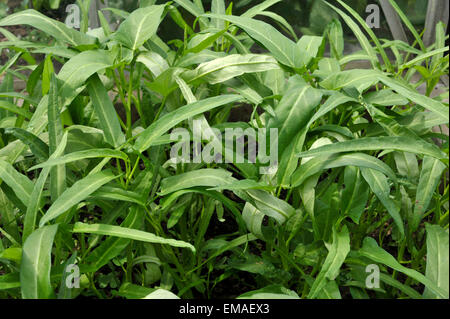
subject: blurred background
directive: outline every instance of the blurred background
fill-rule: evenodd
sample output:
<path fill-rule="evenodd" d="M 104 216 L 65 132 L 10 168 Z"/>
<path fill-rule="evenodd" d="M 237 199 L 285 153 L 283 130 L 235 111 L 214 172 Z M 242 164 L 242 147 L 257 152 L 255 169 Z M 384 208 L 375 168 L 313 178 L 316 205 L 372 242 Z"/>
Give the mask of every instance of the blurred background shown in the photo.
<path fill-rule="evenodd" d="M 303 34 L 318 35 L 322 34 L 327 24 L 334 18 L 338 18 L 337 14 L 330 8 L 321 1 L 313 0 L 283 0 L 270 8 L 270 10 L 277 13 L 283 17 L 288 21 L 299 36 Z M 66 10 L 67 5 L 77 2 L 73 0 L 0 0 L 0 18 L 12 13 L 29 8 L 33 8 L 53 18 L 63 21 L 67 15 Z M 437 0 L 397 0 L 398 4 L 419 31 L 423 30 L 426 21 L 428 2 Z M 91 0 L 93 6 L 97 1 L 97 8 L 102 7 L 111 7 L 116 8 L 130 12 L 139 7 L 139 0 Z M 239 15 L 251 7 L 262 2 L 262 0 L 239 0 L 233 2 L 233 14 Z M 345 2 L 348 4 L 362 16 L 369 15 L 365 12 L 367 5 L 379 2 L 375 0 L 346 0 Z M 390 38 L 391 34 L 388 24 L 381 10 L 381 23 L 380 28 L 376 30 L 377 35 L 383 37 Z M 183 32 L 175 28 L 165 28 L 160 35 L 164 38 L 173 38 L 173 32 Z M 206 11 L 210 5 L 211 0 L 203 0 Z M 186 18 L 189 19 L 189 14 L 180 8 Z M 165 3 L 169 1 L 158 0 L 156 3 Z M 351 34 L 350 30 L 346 30 L 349 37 Z M 329 0 L 330 4 L 337 1 Z M 232 1 L 226 1 L 228 6 Z"/>
<path fill-rule="evenodd" d="M 335 12 L 321 0 L 282 0 L 268 9 L 286 20 L 298 37 L 305 35 L 322 35 L 328 24 L 334 19 L 341 19 Z M 441 20 L 448 26 L 449 0 L 396 0 L 397 4 L 407 16 L 417 30 L 419 34 L 424 33 L 424 43 L 428 46 L 434 42 L 435 26 Z M 379 8 L 380 23 L 379 27 L 372 29 L 378 38 L 401 40 L 410 44 L 414 43 L 414 38 L 410 31 L 403 24 L 387 0 L 343 0 L 350 6 L 364 19 L 372 13 L 367 11 L 367 7 L 372 4 L 377 4 Z M 35 9 L 52 18 L 64 22 L 68 15 L 68 6 L 82 3 L 87 4 L 89 0 L 0 0 L 0 19 L 9 14 L 30 8 Z M 90 0 L 89 21 L 90 28 L 96 28 L 100 26 L 97 15 L 97 10 L 101 10 L 110 22 L 112 29 L 116 28 L 122 19 L 120 12 L 116 11 L 104 10 L 108 7 L 130 12 L 140 6 L 140 1 L 161 4 L 169 2 L 164 0 Z M 158 34 L 165 42 L 175 39 L 183 38 L 185 32 L 172 19 L 168 18 L 160 26 Z M 5 28 L 23 40 L 46 42 L 46 35 L 38 30 L 22 25 Z M 234 15 L 240 15 L 253 6 L 263 2 L 263 0 L 240 0 L 234 1 L 226 0 L 226 6 L 232 5 L 232 11 Z M 345 55 L 361 50 L 357 40 L 352 32 L 342 20 L 341 23 L 344 29 L 345 45 Z M 256 17 L 273 25 L 287 36 L 293 38 L 285 26 L 265 16 Z M 185 19 L 191 26 L 195 18 L 188 12 L 181 7 L 177 7 Z M 202 0 L 205 10 L 209 12 L 211 5 L 211 0 Z M 8 59 L 4 52 L 0 53 L 0 63 Z M 336 0 L 327 0 L 331 4 L 340 7 Z M 0 41 L 6 41 L 4 35 L 0 33 Z M 173 0 L 171 5 L 178 6 Z"/>

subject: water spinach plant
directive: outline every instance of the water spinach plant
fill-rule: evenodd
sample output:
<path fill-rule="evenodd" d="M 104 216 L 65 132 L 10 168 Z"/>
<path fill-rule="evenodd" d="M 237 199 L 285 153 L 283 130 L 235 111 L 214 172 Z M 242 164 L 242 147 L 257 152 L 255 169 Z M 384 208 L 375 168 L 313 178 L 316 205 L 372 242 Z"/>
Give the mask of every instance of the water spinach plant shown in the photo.
<path fill-rule="evenodd" d="M 0 70 L 0 298 L 75 298 L 81 296 L 96 298 L 261 298 L 449 298 L 448 235 L 448 136 L 435 128 L 449 124 L 448 87 L 439 95 L 433 94 L 441 76 L 448 75 L 448 52 L 444 24 L 437 25 L 436 42 L 428 48 L 394 1 L 390 1 L 414 36 L 414 44 L 378 38 L 358 14 L 341 0 L 337 6 L 328 4 L 354 33 L 363 50 L 344 56 L 343 25 L 333 19 L 322 36 L 297 36 L 283 18 L 268 9 L 281 0 L 266 0 L 238 16 L 233 14 L 233 3 L 213 0 L 208 8 L 199 0 L 177 0 L 163 4 L 142 0 L 141 7 L 130 13 L 116 9 L 112 10 L 122 21 L 116 31 L 111 29 L 102 12 L 98 12 L 101 28 L 77 31 L 32 9 L 19 12 L 0 19 L 0 32 L 8 39 L 0 47 L 14 54 Z M 51 43 L 27 42 L 18 38 L 6 28 L 24 23 L 52 37 Z M 170 20 L 182 29 L 184 37 L 165 42 L 157 35 L 159 26 Z M 231 146 L 243 144 L 246 161 L 227 151 L 222 136 L 232 128 Z M 251 132 L 267 132 L 257 141 L 258 159 L 251 160 Z M 202 133 L 197 141 L 178 142 L 175 131 Z M 276 161 L 268 163 L 258 156 L 262 150 L 276 155 Z M 350 68 L 354 60 L 367 61 L 369 69 Z M 194 150 L 183 160 L 177 160 L 178 151 Z M 24 90 L 13 90 L 17 80 L 26 83 Z M 212 152 L 223 156 L 217 160 L 205 160 Z M 203 150 L 199 161 L 195 154 L 197 147 Z M 278 134 L 273 140 L 268 136 L 271 130 Z"/>

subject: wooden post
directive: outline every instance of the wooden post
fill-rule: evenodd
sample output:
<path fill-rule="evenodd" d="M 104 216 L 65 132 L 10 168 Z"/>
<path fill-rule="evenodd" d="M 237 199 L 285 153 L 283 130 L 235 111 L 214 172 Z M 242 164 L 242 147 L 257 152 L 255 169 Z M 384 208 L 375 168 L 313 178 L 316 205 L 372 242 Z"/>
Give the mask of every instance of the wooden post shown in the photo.
<path fill-rule="evenodd" d="M 426 46 L 433 44 L 435 40 L 436 26 L 439 21 L 442 21 L 448 27 L 449 15 L 449 0 L 429 0 L 428 5 L 425 26 L 425 30 L 423 38 L 423 41 Z"/>
<path fill-rule="evenodd" d="M 91 0 L 89 11 L 89 27 L 92 29 L 98 28 L 100 27 L 100 23 L 98 17 L 97 11 L 102 9 L 108 7 L 108 0 L 103 0 L 103 4 L 101 0 Z M 110 22 L 110 15 L 108 11 L 103 11 L 103 13 L 106 19 Z"/>
<path fill-rule="evenodd" d="M 380 4 L 384 13 L 385 16 L 392 35 L 394 40 L 400 40 L 406 43 L 408 43 L 408 39 L 402 25 L 402 22 L 400 18 L 395 10 L 390 3 L 389 0 L 380 0 Z"/>

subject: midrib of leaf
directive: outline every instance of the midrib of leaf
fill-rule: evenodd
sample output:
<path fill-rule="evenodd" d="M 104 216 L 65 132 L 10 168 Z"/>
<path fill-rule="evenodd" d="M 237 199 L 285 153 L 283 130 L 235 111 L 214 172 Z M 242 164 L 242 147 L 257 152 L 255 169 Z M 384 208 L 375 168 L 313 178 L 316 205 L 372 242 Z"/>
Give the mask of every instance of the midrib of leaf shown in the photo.
<path fill-rule="evenodd" d="M 139 37 L 142 27 L 144 23 L 147 19 L 149 14 L 150 15 L 153 14 L 154 11 L 150 11 L 147 15 L 144 15 L 144 17 L 140 22 L 138 26 L 138 27 L 135 38 L 133 42 L 132 50 L 134 51 L 135 50 L 137 45 L 137 41 Z"/>
<path fill-rule="evenodd" d="M 421 140 L 417 141 L 411 138 L 400 136 L 384 136 L 380 137 L 364 137 L 322 146 L 312 150 L 302 152 L 297 156 L 302 157 L 314 157 L 320 154 L 320 155 L 332 153 L 340 153 L 344 152 L 341 148 L 333 149 L 338 146 L 341 147 L 349 145 L 353 148 L 352 151 L 364 151 L 384 149 L 385 150 L 393 150 L 409 152 L 417 154 L 419 151 L 423 154 L 434 158 L 441 159 L 446 158 L 445 153 L 435 146 L 428 143 L 415 143 L 417 142 L 421 142 Z M 370 144 L 380 144 L 380 143 L 384 144 L 383 147 L 375 147 Z M 418 144 L 418 149 L 412 149 L 410 145 Z M 334 150 L 334 152 L 330 152 L 330 148 Z"/>
<path fill-rule="evenodd" d="M 85 224 L 78 222 L 74 226 L 80 225 L 81 227 L 85 226 L 85 229 L 77 230 L 74 229 L 74 232 L 89 233 L 111 236 L 128 239 L 147 242 L 153 242 L 163 244 L 168 244 L 177 247 L 182 247 L 192 249 L 190 250 L 195 251 L 195 247 L 185 241 L 181 241 L 169 238 L 160 237 L 152 233 L 147 232 L 135 229 L 131 229 L 127 227 L 116 226 L 108 225 L 103 225 L 109 228 L 105 230 L 99 229 L 95 229 L 92 227 L 90 227 L 94 225 Z M 125 230 L 129 230 L 129 234 L 123 234 Z M 97 225 L 102 226 L 102 223 Z"/>

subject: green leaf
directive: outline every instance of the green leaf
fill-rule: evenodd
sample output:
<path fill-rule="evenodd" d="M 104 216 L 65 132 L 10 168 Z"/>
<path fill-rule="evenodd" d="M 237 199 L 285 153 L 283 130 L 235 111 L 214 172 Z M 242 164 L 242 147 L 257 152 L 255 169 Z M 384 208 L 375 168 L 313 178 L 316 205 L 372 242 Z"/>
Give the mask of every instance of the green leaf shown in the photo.
<path fill-rule="evenodd" d="M 393 219 L 401 234 L 404 235 L 404 225 L 400 213 L 400 206 L 394 201 L 390 197 L 390 187 L 387 179 L 385 175 L 378 171 L 368 168 L 362 168 L 361 171 L 364 178 L 369 185 L 371 189 L 386 209 Z"/>
<path fill-rule="evenodd" d="M 202 262 L 200 265 L 193 269 L 194 270 L 198 268 L 224 253 L 225 252 L 241 245 L 246 244 L 249 242 L 258 239 L 253 234 L 249 233 L 238 237 L 230 241 L 226 241 L 218 247 L 217 246 L 213 244 L 215 240 L 216 239 L 213 239 L 207 242 L 206 246 L 204 247 L 205 251 L 208 247 L 208 244 L 213 246 L 214 247 L 214 251 L 209 258 Z"/>
<path fill-rule="evenodd" d="M 14 135 L 15 137 L 19 139 L 30 148 L 31 151 L 36 157 L 39 161 L 46 161 L 49 156 L 49 146 L 38 137 L 32 133 L 26 130 L 20 128 L 14 127 L 16 128 L 9 128 L 5 129 L 5 133 Z"/>
<path fill-rule="evenodd" d="M 350 154 L 336 155 L 328 157 L 317 157 L 310 160 L 298 168 L 293 175 L 291 181 L 292 187 L 300 186 L 310 177 L 324 170 L 332 168 L 347 166 L 354 166 L 362 168 L 364 167 L 374 169 L 381 172 L 389 177 L 392 181 L 396 182 L 397 180 L 396 175 L 389 166 L 380 160 L 372 156 L 362 153 L 354 153 Z"/>
<path fill-rule="evenodd" d="M 364 95 L 364 99 L 367 103 L 377 105 L 383 106 L 404 105 L 408 104 L 408 99 L 400 95 L 393 92 L 392 90 L 388 89 L 384 89 L 378 91 L 370 92 Z"/>
<path fill-rule="evenodd" d="M 124 153 L 120 151 L 109 149 L 90 149 L 81 151 L 69 153 L 63 156 L 55 158 L 50 159 L 47 161 L 32 167 L 28 170 L 33 170 L 35 169 L 49 167 L 68 163 L 80 160 L 94 158 L 116 158 L 121 159 L 125 161 L 128 160 L 128 156 Z"/>
<path fill-rule="evenodd" d="M 165 6 L 166 5 L 152 5 L 154 6 L 149 6 L 135 10 L 121 23 L 118 29 L 114 34 L 114 39 L 134 51 L 144 44 L 143 43 L 152 37 L 157 31 Z"/>
<path fill-rule="evenodd" d="M 419 45 L 422 51 L 427 51 L 427 50 L 422 40 L 416 29 L 395 1 L 391 0 L 389 0 L 390 3 L 399 16 L 403 22 L 408 28 L 414 36 L 415 39 Z"/>
<path fill-rule="evenodd" d="M 77 251 L 75 251 L 68 260 L 64 263 L 63 268 L 63 274 L 62 272 L 60 287 L 57 295 L 58 299 L 72 299 L 73 295 L 73 289 L 67 286 L 67 282 L 66 281 L 70 273 L 70 272 L 67 271 L 69 265 L 75 265 L 76 263 Z"/>
<path fill-rule="evenodd" d="M 106 142 L 115 147 L 122 145 L 125 141 L 125 136 L 121 129 L 118 116 L 105 88 L 97 74 L 95 74 L 89 79 L 87 88 L 95 111 L 99 119 L 99 127 L 103 130 L 105 139 Z"/>
<path fill-rule="evenodd" d="M 22 254 L 22 248 L 16 247 L 10 247 L 0 252 L 0 258 L 9 260 L 13 261 L 18 264 L 22 263 L 21 262 Z"/>
<path fill-rule="evenodd" d="M 86 82 L 87 79 L 92 75 L 97 72 L 113 65 L 114 63 L 112 54 L 108 51 L 100 50 L 89 50 L 80 53 L 68 60 L 63 66 L 58 74 L 58 78 L 64 83 L 60 86 L 59 95 L 61 96 L 61 100 L 64 105 L 71 101 L 77 94 L 77 89 Z"/>
<path fill-rule="evenodd" d="M 377 56 L 375 51 L 366 37 L 358 26 L 349 16 L 339 9 L 327 2 L 324 2 L 336 11 L 350 28 L 353 32 L 356 37 L 362 48 L 366 53 L 370 60 L 374 68 L 377 68 L 378 60 Z"/>
<path fill-rule="evenodd" d="M 331 245 L 327 256 L 320 271 L 315 280 L 307 297 L 311 299 L 316 298 L 319 293 L 327 284 L 327 280 L 334 280 L 338 275 L 341 267 L 346 257 L 350 250 L 350 238 L 348 230 L 345 225 L 339 233 L 336 229 L 333 229 L 333 241 Z"/>
<path fill-rule="evenodd" d="M 117 237 L 152 243 L 162 244 L 166 244 L 175 247 L 188 248 L 195 253 L 195 247 L 190 244 L 186 242 L 172 239 L 163 238 L 150 233 L 130 228 L 128 228 L 103 224 L 87 224 L 79 222 L 74 224 L 72 232 L 77 233 L 88 233 L 104 235 Z"/>
<path fill-rule="evenodd" d="M 287 146 L 295 136 L 308 122 L 315 108 L 320 102 L 323 94 L 318 90 L 306 84 L 300 76 L 294 76 L 289 81 L 289 87 L 275 110 L 276 117 L 270 120 L 267 124 L 268 128 L 278 128 L 278 146 L 279 152 L 283 152 Z"/>
<path fill-rule="evenodd" d="M 125 298 L 130 299 L 141 299 L 151 293 L 155 289 L 133 284 L 126 282 L 119 288 L 118 295 Z"/>
<path fill-rule="evenodd" d="M 202 63 L 194 70 L 183 73 L 182 76 L 188 83 L 194 83 L 201 79 L 211 84 L 217 84 L 239 76 L 245 73 L 261 72 L 280 68 L 278 64 L 271 56 L 255 54 L 248 54 L 242 55 L 236 54 L 232 54 L 225 57 Z"/>
<path fill-rule="evenodd" d="M 211 12 L 214 14 L 225 15 L 226 11 L 225 7 L 225 3 L 224 0 L 212 0 L 211 3 Z M 219 19 L 211 19 L 211 21 L 215 28 L 222 29 L 225 27 L 225 24 L 223 20 Z"/>
<path fill-rule="evenodd" d="M 263 214 L 273 218 L 281 225 L 282 224 L 293 215 L 295 214 L 295 210 L 290 204 L 285 201 L 278 198 L 265 191 L 259 190 L 248 190 L 244 193 L 248 196 L 246 196 L 238 192 L 236 193 L 241 197 L 243 197 L 243 199 L 248 200 Z"/>
<path fill-rule="evenodd" d="M 54 219 L 65 212 L 73 206 L 83 200 L 103 185 L 118 177 L 114 175 L 111 171 L 107 170 L 92 174 L 76 182 L 62 194 L 58 198 L 50 207 L 40 221 L 39 225 L 41 227 L 46 223 Z"/>
<path fill-rule="evenodd" d="M 12 103 L 13 102 L 13 98 L 22 99 L 28 102 L 33 105 L 37 105 L 40 101 L 37 101 L 33 98 L 27 95 L 21 93 L 15 92 L 8 92 L 8 90 L 12 90 L 13 88 L 12 89 L 13 82 L 9 83 L 9 78 L 13 80 L 12 75 L 8 73 L 1 84 L 0 90 L 0 98 L 7 98 L 6 100 Z"/>
<path fill-rule="evenodd" d="M 38 29 L 46 33 L 52 37 L 59 40 L 74 46 L 86 45 L 95 43 L 95 38 L 87 35 L 68 27 L 63 23 L 47 17 L 44 15 L 34 10 L 30 9 L 9 15 L 0 21 L 0 26 L 8 26 L 25 24 Z"/>
<path fill-rule="evenodd" d="M 343 1 L 339 0 L 337 1 L 351 14 L 359 23 L 370 37 L 375 44 L 375 45 L 383 60 L 388 70 L 392 70 L 392 66 L 389 59 L 386 54 L 379 40 L 375 34 L 372 30 L 356 11 L 350 6 L 346 4 Z"/>
<path fill-rule="evenodd" d="M 344 49 L 344 39 L 342 26 L 339 20 L 333 19 L 331 23 L 327 26 L 326 33 L 330 47 L 331 54 L 335 59 L 339 60 L 342 58 Z"/>
<path fill-rule="evenodd" d="M 163 72 L 169 68 L 169 66 L 166 60 L 157 53 L 153 52 L 143 52 L 141 53 L 140 53 L 136 60 L 136 61 L 141 63 L 145 65 L 151 72 L 155 78 L 157 77 Z"/>
<path fill-rule="evenodd" d="M 98 198 L 112 200 L 126 201 L 136 203 L 140 205 L 145 206 L 145 201 L 143 201 L 140 195 L 135 192 L 125 190 L 120 188 L 107 186 L 101 186 L 98 190 L 91 194 L 91 198 Z"/>
<path fill-rule="evenodd" d="M 426 224 L 426 230 L 427 236 L 426 243 L 427 247 L 426 268 L 425 276 L 439 287 L 445 291 L 448 297 L 449 293 L 449 269 L 448 265 L 449 259 L 449 235 L 448 230 L 445 230 L 438 225 Z M 423 296 L 428 299 L 440 297 L 437 295 L 426 288 Z"/>
<path fill-rule="evenodd" d="M 369 194 L 369 188 L 362 178 L 360 170 L 355 167 L 351 166 L 347 166 L 344 171 L 344 180 L 345 188 L 342 193 L 341 202 L 341 208 L 342 214 L 346 216 L 350 216 L 355 223 L 359 225 L 360 218 L 366 207 L 367 202 Z"/>
<path fill-rule="evenodd" d="M 441 298 L 448 299 L 449 295 L 448 290 L 447 292 L 443 289 L 439 287 L 433 282 L 420 273 L 412 269 L 407 268 L 398 263 L 396 259 L 391 255 L 383 249 L 379 247 L 377 243 L 374 239 L 370 237 L 366 237 L 363 242 L 363 247 L 358 251 L 361 255 L 370 259 L 378 263 L 381 263 L 410 277 L 425 285 L 426 289 L 427 288 Z"/>
<path fill-rule="evenodd" d="M 324 38 L 319 36 L 317 36 L 303 35 L 300 39 L 296 44 L 299 49 L 300 50 L 306 53 L 305 57 L 305 61 L 303 62 L 305 65 L 309 64 L 310 60 L 317 57 L 324 42 Z"/>
<path fill-rule="evenodd" d="M 189 0 L 175 0 L 176 4 L 177 3 L 189 12 L 196 17 L 197 17 L 203 14 L 204 12 L 203 8 L 198 7 L 195 3 L 193 3 Z"/>
<path fill-rule="evenodd" d="M 4 76 L 2 75 L 9 70 L 16 62 L 22 55 L 22 52 L 18 52 L 20 53 L 15 54 L 12 58 L 7 61 L 7 63 L 0 67 L 0 76 Z M 12 81 L 12 76 L 9 76 L 9 79 L 7 80 L 11 79 Z M 7 78 L 7 75 L 5 75 L 5 78 Z"/>
<path fill-rule="evenodd" d="M 298 38 L 291 24 L 284 18 L 276 13 L 269 11 L 263 11 L 258 13 L 258 15 L 260 15 L 268 17 L 277 22 L 280 27 L 287 33 L 293 37 L 297 42 Z"/>
<path fill-rule="evenodd" d="M 415 58 L 402 65 L 402 69 L 410 68 L 416 65 L 421 65 L 423 61 L 427 59 L 436 55 L 441 57 L 443 53 L 448 52 L 450 46 L 446 46 L 448 47 L 445 47 L 430 51 L 419 55 Z"/>
<path fill-rule="evenodd" d="M 38 135 L 43 132 L 47 125 L 47 111 L 48 97 L 46 94 L 41 100 L 34 111 L 33 116 L 28 124 L 27 130 L 36 135 Z M 18 145 L 13 142 L 8 145 L 0 150 L 0 159 L 2 157 L 10 163 L 14 163 L 20 155 L 27 147 L 21 143 Z"/>
<path fill-rule="evenodd" d="M 20 287 L 20 280 L 19 273 L 10 273 L 12 274 L 1 275 L 0 278 L 0 290 L 11 289 Z"/>
<path fill-rule="evenodd" d="M 266 0 L 249 8 L 246 12 L 241 15 L 243 17 L 251 18 L 257 15 L 265 10 L 270 7 L 276 4 L 277 3 L 281 2 L 281 0 Z"/>
<path fill-rule="evenodd" d="M 409 296 L 414 299 L 422 299 L 421 295 L 418 292 L 412 288 L 396 280 L 390 275 L 382 273 L 380 273 L 380 280 L 385 283 L 400 290 Z"/>
<path fill-rule="evenodd" d="M 231 183 L 210 188 L 207 190 L 223 190 L 225 189 L 234 191 L 235 190 L 240 190 L 257 189 L 268 190 L 272 190 L 275 188 L 272 186 L 268 185 L 249 179 L 246 179 L 242 180 L 238 180 L 231 182 Z"/>
<path fill-rule="evenodd" d="M 26 176 L 18 172 L 14 168 L 12 165 L 0 159 L 0 179 L 9 186 L 24 205 L 27 206 L 29 202 L 31 194 L 33 190 L 33 182 L 29 180 Z"/>
<path fill-rule="evenodd" d="M 119 237 L 110 237 L 105 240 L 87 256 L 85 261 L 87 265 L 86 270 L 93 273 L 105 265 L 112 259 L 119 255 L 129 244 L 132 240 Z M 139 228 L 142 223 L 144 210 L 136 205 L 132 205 L 128 213 L 129 202 L 118 207 L 116 212 L 120 213 L 127 212 L 125 220 L 119 226 L 129 229 Z M 98 239 L 90 241 L 91 248 L 96 243 Z M 82 272 L 83 268 L 81 268 Z"/>
<path fill-rule="evenodd" d="M 322 81 L 321 80 L 320 85 L 326 89 L 333 90 L 338 90 L 342 88 L 349 87 L 354 87 L 360 92 L 364 91 L 378 82 L 378 78 L 379 72 L 372 70 L 366 70 L 355 69 L 351 70 L 341 71 L 330 75 Z"/>
<path fill-rule="evenodd" d="M 265 215 L 258 210 L 258 209 L 248 202 L 246 202 L 244 208 L 242 212 L 242 216 L 248 230 L 258 238 L 264 240 L 265 238 L 262 228 L 263 220 Z"/>
<path fill-rule="evenodd" d="M 42 76 L 42 81 L 41 85 L 42 89 L 42 95 L 43 95 L 47 94 L 50 88 L 50 84 L 52 76 L 55 74 L 52 61 L 51 59 L 52 55 L 50 54 L 48 55 L 47 55 L 44 61 Z"/>
<path fill-rule="evenodd" d="M 298 48 L 294 42 L 283 35 L 273 27 L 267 23 L 250 18 L 227 15 L 205 14 L 204 16 L 228 21 L 243 29 L 248 35 L 261 44 L 272 53 L 273 57 L 283 64 L 293 68 L 300 68 L 304 67 L 304 61 L 306 60 L 303 53 L 298 51 Z"/>
<path fill-rule="evenodd" d="M 58 225 L 52 225 L 43 227 L 33 232 L 24 243 L 22 259 L 20 270 L 20 278 L 22 298 L 27 299 L 46 299 L 54 297 L 54 292 L 50 281 L 51 263 L 51 252 L 54 238 L 58 229 Z"/>
<path fill-rule="evenodd" d="M 440 161 L 434 158 L 427 156 L 425 156 L 423 160 L 421 173 L 420 174 L 419 183 L 417 187 L 416 198 L 414 209 L 414 213 L 410 222 L 411 231 L 414 232 L 418 227 L 421 221 L 423 216 L 427 209 L 431 201 L 432 197 L 436 190 L 436 188 L 440 181 L 442 173 L 446 169 L 446 165 Z"/>
<path fill-rule="evenodd" d="M 238 101 L 241 97 L 238 95 L 223 95 L 209 98 L 183 106 L 174 111 L 167 114 L 153 123 L 139 135 L 135 143 L 134 148 L 140 152 L 143 152 L 153 145 L 156 139 L 173 127 L 182 121 L 220 106 Z"/>
<path fill-rule="evenodd" d="M 225 185 L 230 183 L 234 180 L 231 176 L 233 173 L 222 169 L 200 169 L 192 171 L 165 178 L 161 182 L 161 190 L 159 195 L 162 196 L 184 189 L 195 187 L 197 186 L 214 187 Z"/>
<path fill-rule="evenodd" d="M 303 127 L 297 135 L 282 154 L 277 174 L 278 174 L 277 178 L 279 185 L 285 186 L 289 184 L 292 175 L 297 168 L 298 160 L 296 153 L 300 152 L 303 147 L 308 129 L 314 122 L 328 113 L 337 107 L 343 104 L 354 100 L 354 99 L 335 91 L 317 111 L 312 113 L 307 125 Z"/>
<path fill-rule="evenodd" d="M 0 109 L 2 109 L 22 116 L 28 119 L 29 119 L 32 117 L 32 113 L 20 107 L 19 107 L 12 103 L 7 101 L 0 100 Z"/>
<path fill-rule="evenodd" d="M 43 169 L 39 175 L 36 182 L 35 182 L 33 190 L 30 196 L 30 200 L 25 214 L 23 228 L 22 241 L 25 242 L 29 235 L 34 231 L 37 217 L 38 210 L 40 207 L 41 200 L 45 183 L 50 172 L 50 167 L 46 167 L 48 168 Z M 62 154 L 66 146 L 67 142 L 67 138 L 68 134 L 66 132 L 63 136 L 61 141 L 54 153 L 50 156 L 50 160 L 51 159 L 58 157 Z"/>
<path fill-rule="evenodd" d="M 385 150 L 392 150 L 408 152 L 418 154 L 427 155 L 439 159 L 445 159 L 446 155 L 438 147 L 421 140 L 417 140 L 407 137 L 365 137 L 357 139 L 335 143 L 330 145 L 326 145 L 318 148 L 297 154 L 300 157 L 315 157 L 315 156 L 332 154 L 346 152 L 358 151 Z"/>
<path fill-rule="evenodd" d="M 449 109 L 438 101 L 426 96 L 419 93 L 403 83 L 396 79 L 392 78 L 379 74 L 378 76 L 379 80 L 385 84 L 388 87 L 394 90 L 401 95 L 406 98 L 423 107 L 428 110 L 437 114 L 448 123 L 449 121 Z"/>
<path fill-rule="evenodd" d="M 57 81 L 56 76 L 52 74 L 49 94 L 48 107 L 48 122 L 49 144 L 49 153 L 51 154 L 55 152 L 61 141 L 63 130 L 60 114 L 60 107 Z M 59 165 L 50 169 L 50 189 L 52 201 L 55 201 L 62 193 L 66 187 L 66 172 L 65 165 Z"/>

